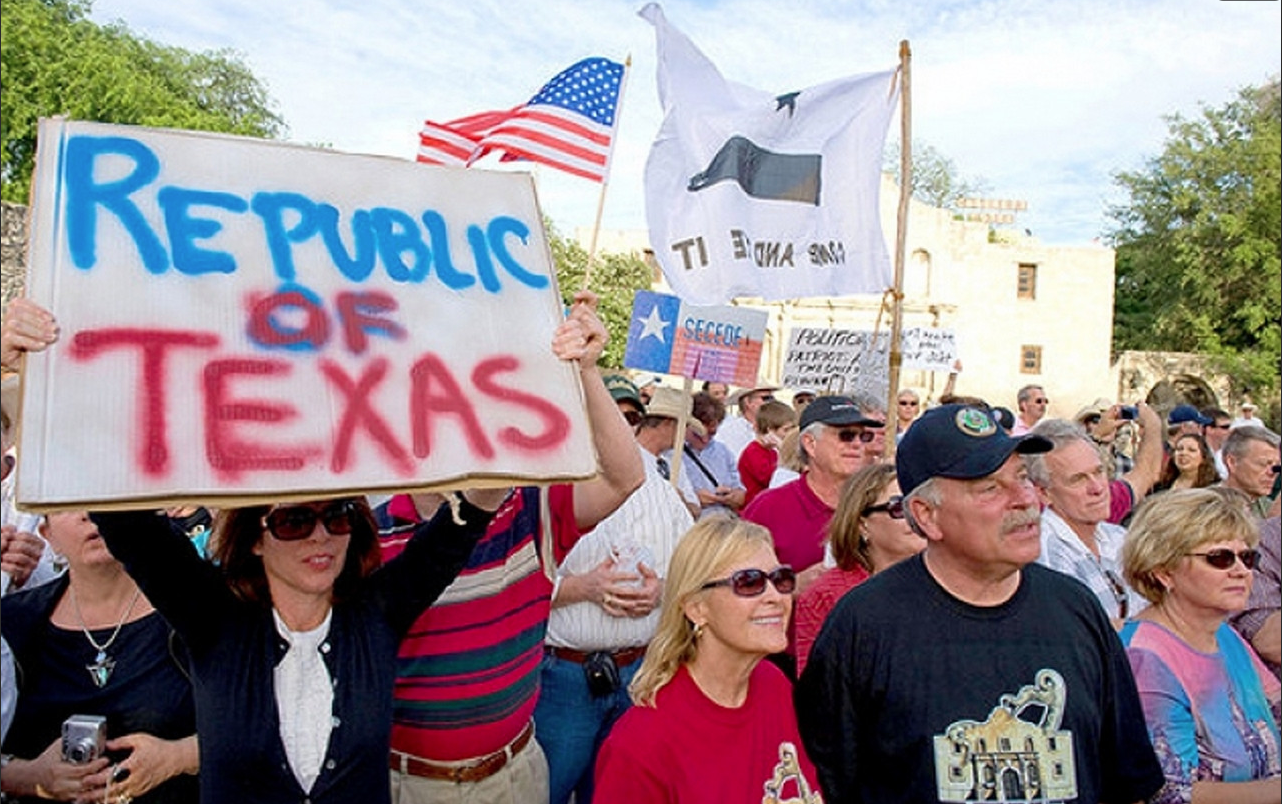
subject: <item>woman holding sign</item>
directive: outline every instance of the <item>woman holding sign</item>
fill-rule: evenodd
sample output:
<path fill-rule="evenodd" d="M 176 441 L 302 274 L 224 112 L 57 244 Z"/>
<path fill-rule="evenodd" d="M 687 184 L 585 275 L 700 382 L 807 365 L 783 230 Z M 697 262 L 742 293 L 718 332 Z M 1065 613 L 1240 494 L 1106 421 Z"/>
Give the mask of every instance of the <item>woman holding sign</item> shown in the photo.
<path fill-rule="evenodd" d="M 434 495 L 419 495 L 417 508 L 437 512 L 418 526 L 401 554 L 380 567 L 376 524 L 364 497 L 221 510 L 214 525 L 214 562 L 203 560 L 193 543 L 160 512 L 129 511 L 91 514 L 100 534 L 142 592 L 179 635 L 189 656 L 199 745 L 199 785 L 202 804 L 298 801 L 323 802 L 389 802 L 388 764 L 392 693 L 399 643 L 412 624 L 456 576 L 508 490 L 467 490 L 446 506 Z M 56 326 L 46 312 L 29 303 L 10 306 L 0 354 L 9 365 L 25 350 L 44 348 L 57 338 Z"/>

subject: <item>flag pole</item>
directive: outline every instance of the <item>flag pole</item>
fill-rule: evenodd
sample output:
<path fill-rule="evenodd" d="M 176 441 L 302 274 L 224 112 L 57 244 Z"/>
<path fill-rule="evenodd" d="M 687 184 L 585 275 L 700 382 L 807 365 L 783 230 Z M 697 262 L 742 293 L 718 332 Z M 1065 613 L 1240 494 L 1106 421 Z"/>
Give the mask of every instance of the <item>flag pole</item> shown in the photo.
<path fill-rule="evenodd" d="M 903 279 L 909 202 L 911 195 L 912 172 L 911 119 L 911 85 L 910 78 L 911 52 L 908 40 L 901 40 L 899 49 L 901 90 L 901 148 L 900 183 L 894 263 L 894 281 L 889 362 L 889 380 L 886 427 L 897 427 L 897 399 L 902 359 L 901 345 L 903 293 Z M 887 457 L 893 457 L 895 449 L 894 433 L 887 433 L 885 449 Z"/>
<path fill-rule="evenodd" d="M 590 236 L 588 254 L 582 285 L 583 291 L 588 289 L 592 269 L 596 258 L 598 237 L 602 219 L 607 189 L 619 127 L 627 81 L 631 65 L 631 56 L 629 53 L 625 60 L 615 112 L 614 127 L 606 167 L 603 176 L 593 225 Z"/>

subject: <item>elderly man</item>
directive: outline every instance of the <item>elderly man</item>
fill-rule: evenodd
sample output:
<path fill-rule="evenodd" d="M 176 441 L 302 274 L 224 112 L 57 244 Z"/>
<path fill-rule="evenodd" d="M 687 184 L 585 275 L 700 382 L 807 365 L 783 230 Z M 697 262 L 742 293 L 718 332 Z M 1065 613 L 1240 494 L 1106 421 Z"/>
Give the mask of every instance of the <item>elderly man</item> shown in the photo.
<path fill-rule="evenodd" d="M 1121 643 L 1094 596 L 1075 581 L 1034 563 L 1040 549 L 1038 500 L 1020 456 L 1050 448 L 1042 437 L 1011 438 L 997 425 L 988 408 L 954 403 L 927 411 L 908 431 L 897 450 L 896 466 L 909 523 L 929 543 L 924 553 L 896 564 L 848 593 L 829 615 L 795 691 L 802 738 L 818 770 L 826 802 L 1008 801 L 1138 802 L 1159 790 L 1164 781 L 1146 730 L 1138 693 Z"/>
<path fill-rule="evenodd" d="M 727 403 L 737 406 L 740 416 L 727 419 L 719 430 L 718 439 L 729 448 L 737 461 L 742 452 L 755 437 L 756 413 L 762 404 L 773 399 L 773 394 L 779 387 L 760 381 L 756 386 L 741 389 L 730 396 Z"/>
<path fill-rule="evenodd" d="M 1026 434 L 1045 416 L 1049 402 L 1043 387 L 1039 385 L 1029 384 L 1019 389 L 1017 393 L 1017 405 L 1018 413 L 1015 424 L 1011 431 L 1011 435 L 1017 436 Z"/>
<path fill-rule="evenodd" d="M 687 478 L 698 497 L 700 518 L 716 514 L 736 514 L 744 506 L 746 490 L 739 473 L 734 457 L 729 448 L 715 438 L 725 415 L 725 406 L 708 392 L 699 392 L 692 397 L 691 416 L 703 426 L 702 432 L 692 428 L 687 429 L 682 461 L 682 477 Z M 670 459 L 671 449 L 662 454 Z"/>
<path fill-rule="evenodd" d="M 564 804 L 572 797 L 580 804 L 592 801 L 592 774 L 598 750 L 614 723 L 631 705 L 627 688 L 640 665 L 659 618 L 660 579 L 666 577 L 669 559 L 678 541 L 694 522 L 688 509 L 670 482 L 659 473 L 656 457 L 638 443 L 645 470 L 645 482 L 625 502 L 576 543 L 558 570 L 547 631 L 540 695 L 534 714 L 537 740 L 548 759 L 550 804 Z M 625 411 L 640 405 L 638 390 L 620 374 L 603 378 L 617 404 Z M 657 397 L 673 394 L 684 396 L 679 390 L 660 388 Z M 651 408 L 663 401 L 652 396 Z"/>
<path fill-rule="evenodd" d="M 1043 507 L 1041 518 L 1041 550 L 1038 563 L 1076 578 L 1092 590 L 1116 627 L 1145 606 L 1145 600 L 1125 584 L 1121 566 L 1121 551 L 1126 532 L 1123 527 L 1107 522 L 1110 511 L 1110 480 L 1098 447 L 1077 425 L 1063 420 L 1044 420 L 1031 432 L 1050 441 L 1052 448 L 1050 452 L 1029 454 L 1024 457 L 1029 477 L 1036 487 Z"/>
<path fill-rule="evenodd" d="M 1264 427 L 1246 425 L 1233 428 L 1225 440 L 1222 450 L 1227 473 L 1222 485 L 1239 490 L 1247 495 L 1252 502 L 1253 509 L 1262 519 L 1267 515 L 1272 493 L 1278 477 L 1279 455 L 1279 436 Z"/>

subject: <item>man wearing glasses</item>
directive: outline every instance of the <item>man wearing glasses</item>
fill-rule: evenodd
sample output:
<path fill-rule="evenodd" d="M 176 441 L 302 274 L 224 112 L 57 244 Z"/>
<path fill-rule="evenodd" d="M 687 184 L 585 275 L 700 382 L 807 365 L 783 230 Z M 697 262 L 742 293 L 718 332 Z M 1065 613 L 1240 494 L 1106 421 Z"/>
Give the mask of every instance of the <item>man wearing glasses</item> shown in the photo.
<path fill-rule="evenodd" d="M 1016 436 L 1027 434 L 1045 415 L 1049 401 L 1043 388 L 1038 385 L 1026 385 L 1017 391 L 1017 403 L 1018 413 L 1015 424 L 1010 434 Z"/>
<path fill-rule="evenodd" d="M 1052 443 L 1051 452 L 1028 454 L 1024 458 L 1029 478 L 1037 488 L 1039 498 L 1044 507 L 1041 516 L 1041 553 L 1037 560 L 1040 564 L 1076 578 L 1094 593 L 1115 627 L 1119 629 L 1125 619 L 1136 614 L 1146 605 L 1145 600 L 1126 585 L 1121 568 L 1121 551 L 1126 532 L 1124 527 L 1107 522 L 1110 511 L 1110 479 L 1096 444 L 1075 425 L 1062 419 L 1042 422 L 1033 432 Z"/>
<path fill-rule="evenodd" d="M 1279 471 L 1279 436 L 1266 428 L 1249 425 L 1234 427 L 1226 438 L 1222 451 L 1228 475 L 1221 485 L 1243 492 L 1251 500 L 1253 509 L 1263 520 L 1268 514 L 1270 506 L 1277 494 Z"/>
<path fill-rule="evenodd" d="M 1224 464 L 1222 454 L 1222 448 L 1231 428 L 1232 419 L 1228 412 L 1220 408 L 1214 407 L 1207 407 L 1200 410 L 1201 415 L 1212 421 L 1204 429 L 1204 438 L 1214 457 L 1217 471 L 1221 480 L 1227 476 L 1227 469 Z"/>
<path fill-rule="evenodd" d="M 1034 563 L 1040 551 L 1038 499 L 1021 455 L 1048 451 L 1051 443 L 1039 436 L 1009 437 L 985 407 L 952 403 L 929 410 L 909 429 L 896 453 L 897 474 L 911 527 L 928 540 L 925 552 L 897 563 L 845 595 L 829 615 L 795 690 L 800 732 L 818 771 L 826 802 L 883 802 L 1013 800 L 1059 802 L 1139 802 L 1160 790 L 1164 780 L 1145 727 L 1138 692 L 1121 642 L 1095 597 L 1078 583 Z"/>

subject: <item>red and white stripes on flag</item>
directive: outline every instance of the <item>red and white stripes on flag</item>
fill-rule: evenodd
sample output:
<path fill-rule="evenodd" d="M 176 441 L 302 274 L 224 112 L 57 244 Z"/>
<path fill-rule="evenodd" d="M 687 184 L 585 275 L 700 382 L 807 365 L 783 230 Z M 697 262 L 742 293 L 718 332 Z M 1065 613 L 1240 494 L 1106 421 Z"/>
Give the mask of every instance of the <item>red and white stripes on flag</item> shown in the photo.
<path fill-rule="evenodd" d="M 468 166 L 491 151 L 503 151 L 503 160 L 523 159 L 542 163 L 570 173 L 601 182 L 607 174 L 624 66 L 603 58 L 589 58 L 572 65 L 548 82 L 529 102 L 506 111 L 485 112 L 445 123 L 425 122 L 419 136 L 418 161 L 455 166 Z"/>

